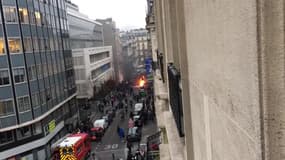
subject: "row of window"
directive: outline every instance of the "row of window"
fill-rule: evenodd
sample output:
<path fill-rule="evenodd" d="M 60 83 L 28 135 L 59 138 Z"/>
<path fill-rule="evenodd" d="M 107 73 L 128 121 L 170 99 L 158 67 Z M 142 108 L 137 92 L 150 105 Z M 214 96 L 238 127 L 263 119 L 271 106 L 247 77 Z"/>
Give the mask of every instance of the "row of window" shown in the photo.
<path fill-rule="evenodd" d="M 17 68 L 13 70 L 15 83 L 21 83 L 25 81 L 25 72 L 24 68 Z M 3 85 L 9 85 L 10 83 L 10 78 L 8 70 L 0 70 L 0 86 Z"/>
<path fill-rule="evenodd" d="M 68 30 L 68 27 L 67 20 L 63 18 L 60 18 L 57 16 L 46 14 L 43 13 L 38 11 L 28 11 L 28 9 L 26 8 L 19 8 L 18 12 L 19 14 L 19 22 L 22 24 L 30 24 L 40 26 L 44 26 L 52 28 L 67 30 Z M 18 23 L 18 20 L 17 11 L 16 7 L 10 6 L 5 6 L 3 7 L 4 13 L 5 21 L 7 24 L 12 23 Z"/>
<path fill-rule="evenodd" d="M 33 133 L 33 135 L 37 135 L 42 133 L 42 129 L 40 121 L 39 123 L 36 123 L 30 126 L 26 126 L 15 130 L 16 132 L 16 136 L 17 140 L 21 140 L 30 137 Z M 8 131 L 6 132 L 0 132 L 0 146 L 13 142 L 15 139 L 13 132 L 14 131 Z"/>
<path fill-rule="evenodd" d="M 0 116 L 5 116 L 9 115 L 14 114 L 14 104 L 13 100 L 7 100 L 3 101 L 0 101 Z M 25 96 L 23 97 L 18 97 L 17 100 L 18 105 L 18 109 L 20 113 L 23 112 L 29 111 L 31 109 L 30 105 L 29 96 Z"/>
<path fill-rule="evenodd" d="M 62 45 L 61 40 L 48 39 L 38 38 L 24 37 L 23 41 L 24 45 L 23 47 L 25 52 L 33 52 L 33 50 L 36 51 L 47 51 L 62 50 L 61 43 Z M 20 38 L 8 38 L 8 42 L 9 50 L 11 54 L 20 53 L 22 52 L 22 50 Z M 4 55 L 6 53 L 5 50 L 5 46 L 4 39 L 2 38 L 0 38 L 0 55 Z M 69 43 L 69 39 L 65 38 L 63 40 L 64 44 L 64 48 L 65 50 L 69 49 L 70 45 Z"/>
<path fill-rule="evenodd" d="M 45 103 L 57 98 L 57 95 L 62 95 L 64 94 L 62 90 L 61 90 L 59 86 L 55 87 L 52 87 L 47 89 L 40 92 L 33 93 L 31 97 L 32 101 L 32 104 L 33 108 L 36 108 L 40 106 L 40 104 L 45 104 Z M 0 116 L 6 116 L 11 115 L 15 113 L 14 108 L 14 103 L 12 99 L 7 99 L 9 100 L 0 100 Z M 18 106 L 18 110 L 21 114 L 23 112 L 30 111 L 31 110 L 30 99 L 29 101 L 29 96 L 25 96 L 21 97 L 18 97 L 17 100 Z"/>
<path fill-rule="evenodd" d="M 91 77 L 92 79 L 96 79 L 98 76 L 106 71 L 111 68 L 111 64 L 109 63 L 106 64 L 96 69 L 91 71 Z"/>
<path fill-rule="evenodd" d="M 62 70 L 58 67 L 56 63 L 51 64 L 47 64 L 46 63 L 42 64 L 29 66 L 27 70 L 28 70 L 29 80 L 33 80 L 37 79 L 37 75 L 39 79 L 40 79 L 49 75 L 53 75 L 61 72 Z M 27 80 L 26 78 L 25 69 L 23 68 L 16 68 L 14 69 L 13 70 L 14 80 L 16 84 L 25 82 Z M 4 70 L 0 70 L 0 86 L 7 85 L 11 84 L 10 83 L 10 77 L 8 69 Z M 62 65 L 61 67 L 63 67 Z"/>
<path fill-rule="evenodd" d="M 97 62 L 106 58 L 110 57 L 109 51 L 105 51 L 107 52 L 103 52 L 95 54 L 89 56 L 90 60 L 90 64 L 91 63 Z"/>

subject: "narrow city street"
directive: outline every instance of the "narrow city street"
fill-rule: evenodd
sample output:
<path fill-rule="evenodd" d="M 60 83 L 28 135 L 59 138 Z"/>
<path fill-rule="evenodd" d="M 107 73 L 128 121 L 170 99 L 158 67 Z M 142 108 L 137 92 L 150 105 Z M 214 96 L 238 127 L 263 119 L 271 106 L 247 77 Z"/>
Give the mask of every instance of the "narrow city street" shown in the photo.
<path fill-rule="evenodd" d="M 113 158 L 118 159 L 127 159 L 128 151 L 127 144 L 127 140 L 126 138 L 128 134 L 128 123 L 130 112 L 133 112 L 135 103 L 134 95 L 130 95 L 127 97 L 123 97 L 122 102 L 127 100 L 128 102 L 132 101 L 132 105 L 128 103 L 128 109 L 126 113 L 125 107 L 121 108 L 122 109 L 117 108 L 115 112 L 115 116 L 112 122 L 108 127 L 105 132 L 103 137 L 102 137 L 101 141 L 92 142 L 92 146 L 91 153 L 95 153 L 96 160 L 113 160 Z M 131 150 L 133 155 L 139 148 L 140 144 L 146 144 L 146 138 L 151 135 L 157 132 L 157 126 L 155 120 L 146 120 L 144 125 L 142 126 L 141 131 L 142 134 L 140 143 L 136 142 L 132 142 Z M 91 121 L 93 122 L 97 119 L 101 119 L 107 111 L 116 108 L 115 106 L 118 106 L 119 100 L 114 101 L 114 107 L 111 106 L 110 103 L 103 108 L 104 112 L 98 112 L 97 105 L 91 105 Z M 122 141 L 118 134 L 117 129 L 118 127 L 122 128 L 125 133 L 125 137 Z M 122 120 L 121 113 L 124 112 L 124 117 Z M 110 93 L 105 98 L 110 97 Z M 120 92 L 118 93 L 122 94 L 125 92 Z M 92 160 L 92 156 L 88 159 Z M 133 91 L 137 93 L 136 89 Z"/>

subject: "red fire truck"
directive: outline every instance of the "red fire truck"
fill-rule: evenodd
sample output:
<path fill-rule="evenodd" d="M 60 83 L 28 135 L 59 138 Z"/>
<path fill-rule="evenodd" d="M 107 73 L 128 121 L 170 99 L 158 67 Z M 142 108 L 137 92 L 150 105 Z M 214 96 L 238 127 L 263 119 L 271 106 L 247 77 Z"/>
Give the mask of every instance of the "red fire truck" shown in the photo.
<path fill-rule="evenodd" d="M 62 142 L 58 144 L 54 152 L 53 157 L 54 160 L 83 160 L 89 156 L 90 156 L 91 148 L 90 139 L 88 134 L 84 133 L 79 133 L 77 134 L 73 134 L 65 138 Z"/>

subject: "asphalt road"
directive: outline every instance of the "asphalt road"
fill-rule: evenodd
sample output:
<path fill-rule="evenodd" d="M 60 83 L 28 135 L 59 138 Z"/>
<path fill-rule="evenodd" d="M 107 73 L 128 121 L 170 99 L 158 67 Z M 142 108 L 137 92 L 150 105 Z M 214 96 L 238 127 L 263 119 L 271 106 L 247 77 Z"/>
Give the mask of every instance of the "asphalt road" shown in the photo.
<path fill-rule="evenodd" d="M 116 110 L 116 115 L 111 124 L 106 131 L 103 137 L 101 142 L 92 142 L 92 153 L 94 152 L 96 155 L 97 160 L 113 160 L 113 155 L 114 153 L 115 160 L 126 159 L 127 155 L 126 142 L 126 140 L 121 141 L 117 133 L 117 127 L 119 126 L 124 129 L 126 137 L 128 130 L 128 121 L 129 113 L 132 109 L 133 106 L 129 106 L 128 113 L 125 113 L 125 117 L 124 120 L 121 120 L 120 115 L 120 110 Z M 155 122 L 151 121 L 149 122 L 144 127 L 143 125 L 142 135 L 142 139 L 144 139 L 148 136 L 156 132 L 157 130 L 157 126 Z M 138 143 L 133 143 L 133 146 L 132 151 L 135 151 L 139 145 Z M 95 116 L 94 118 L 96 119 L 102 116 L 102 114 L 97 114 L 100 115 L 99 117 Z M 114 103 L 117 104 L 117 102 Z M 106 107 L 109 108 L 111 107 Z"/>

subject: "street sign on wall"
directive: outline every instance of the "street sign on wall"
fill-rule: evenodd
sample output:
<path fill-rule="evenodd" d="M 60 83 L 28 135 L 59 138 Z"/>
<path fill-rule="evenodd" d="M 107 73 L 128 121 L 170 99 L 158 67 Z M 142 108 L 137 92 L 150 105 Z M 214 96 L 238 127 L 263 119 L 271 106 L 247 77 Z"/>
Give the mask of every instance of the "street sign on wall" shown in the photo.
<path fill-rule="evenodd" d="M 53 121 L 50 121 L 48 125 L 49 131 L 49 133 L 53 132 L 56 126 L 56 124 L 55 120 L 51 120 Z"/>
<path fill-rule="evenodd" d="M 146 58 L 145 61 L 145 66 L 147 76 L 149 74 L 151 74 L 152 70 L 152 58 Z"/>

